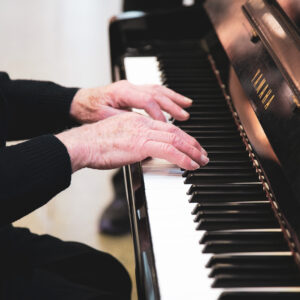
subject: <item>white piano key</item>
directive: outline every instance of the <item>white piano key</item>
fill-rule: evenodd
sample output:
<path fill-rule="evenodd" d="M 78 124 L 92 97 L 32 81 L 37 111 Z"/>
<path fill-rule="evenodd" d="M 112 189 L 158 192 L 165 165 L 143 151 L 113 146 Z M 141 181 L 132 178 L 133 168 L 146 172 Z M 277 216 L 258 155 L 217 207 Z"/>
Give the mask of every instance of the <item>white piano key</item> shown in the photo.
<path fill-rule="evenodd" d="M 158 62 L 155 56 L 147 56 L 143 57 L 124 57 L 124 63 L 126 75 L 127 80 L 132 83 L 137 85 L 144 84 L 161 84 L 161 80 L 160 78 L 161 74 L 158 67 Z"/>
<path fill-rule="evenodd" d="M 176 172 L 172 171 L 175 167 L 165 162 L 165 168 L 160 168 L 164 164 L 159 160 L 152 160 L 143 164 L 145 188 L 154 254 L 161 296 L 161 299 L 199 299 L 199 290 L 204 297 L 207 290 L 211 298 L 214 293 L 216 299 L 220 292 L 211 289 L 212 279 L 208 277 L 209 271 L 205 266 L 211 256 L 208 254 L 201 254 L 202 246 L 198 244 L 204 231 L 196 231 L 191 212 L 194 206 L 188 202 L 188 197 L 186 193 L 188 185 L 184 185 L 180 170 Z M 167 176 L 165 172 L 157 170 L 168 170 L 169 176 Z M 155 162 L 158 162 L 159 168 L 154 167 Z"/>
<path fill-rule="evenodd" d="M 182 172 L 179 168 L 163 160 L 157 159 L 152 159 L 142 163 L 143 169 L 147 205 L 153 249 L 161 300 L 193 299 L 217 300 L 223 291 L 265 292 L 294 291 L 300 292 L 300 287 L 270 287 L 248 288 L 234 288 L 228 289 L 212 288 L 213 278 L 208 277 L 211 270 L 206 268 L 206 264 L 212 256 L 212 254 L 203 254 L 202 251 L 204 245 L 200 245 L 199 242 L 205 231 L 195 231 L 196 224 L 192 221 L 194 216 L 191 213 L 195 205 L 188 202 L 188 196 L 186 192 L 190 186 L 183 183 Z M 291 252 L 267 252 L 247 253 L 244 252 L 240 253 L 228 253 L 225 255 L 263 255 L 290 256 Z M 278 231 L 278 229 L 265 229 L 249 230 L 252 231 Z"/>
<path fill-rule="evenodd" d="M 157 57 L 153 56 L 145 56 L 141 57 L 124 57 L 124 64 L 126 76 L 126 79 L 130 82 L 134 84 L 140 85 L 149 84 L 155 84 L 162 85 L 161 77 L 161 73 L 159 69 L 158 64 Z M 138 109 L 132 109 L 134 111 L 141 114 L 148 115 L 144 110 Z M 172 119 L 169 113 L 163 112 L 167 120 Z"/>

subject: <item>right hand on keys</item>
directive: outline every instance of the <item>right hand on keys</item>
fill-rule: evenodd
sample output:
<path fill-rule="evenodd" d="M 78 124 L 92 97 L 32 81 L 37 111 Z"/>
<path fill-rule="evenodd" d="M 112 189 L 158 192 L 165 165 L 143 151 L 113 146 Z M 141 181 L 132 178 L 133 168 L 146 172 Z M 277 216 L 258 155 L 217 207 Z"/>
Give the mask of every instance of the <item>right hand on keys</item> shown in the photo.
<path fill-rule="evenodd" d="M 174 125 L 152 119 L 132 112 L 128 112 L 114 116 L 92 124 L 84 125 L 55 135 L 66 147 L 70 155 L 73 172 L 85 167 L 100 169 L 111 169 L 143 160 L 148 157 L 153 157 L 165 159 L 172 163 L 176 164 L 180 167 L 189 170 L 194 170 L 208 163 L 207 153 L 194 138 L 184 132 Z"/>

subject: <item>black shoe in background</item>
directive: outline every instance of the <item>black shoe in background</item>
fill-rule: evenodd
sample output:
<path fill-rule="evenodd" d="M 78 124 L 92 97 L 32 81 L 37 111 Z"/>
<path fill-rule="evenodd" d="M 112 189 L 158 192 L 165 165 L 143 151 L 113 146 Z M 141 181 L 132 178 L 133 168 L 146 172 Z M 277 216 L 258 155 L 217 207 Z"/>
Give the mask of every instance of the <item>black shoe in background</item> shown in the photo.
<path fill-rule="evenodd" d="M 126 198 L 125 186 L 124 182 L 123 171 L 121 167 L 113 177 L 112 180 L 114 192 L 114 197 L 112 202 L 107 206 L 102 215 L 100 220 L 99 229 L 100 233 L 117 236 L 126 234 L 130 232 L 130 223 L 128 210 L 128 206 Z"/>

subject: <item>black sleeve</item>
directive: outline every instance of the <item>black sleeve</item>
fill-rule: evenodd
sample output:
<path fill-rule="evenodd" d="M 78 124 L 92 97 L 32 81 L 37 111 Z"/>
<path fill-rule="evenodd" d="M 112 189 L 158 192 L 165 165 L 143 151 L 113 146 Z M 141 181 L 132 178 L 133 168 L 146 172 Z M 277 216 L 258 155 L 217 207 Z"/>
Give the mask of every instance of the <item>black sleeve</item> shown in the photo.
<path fill-rule="evenodd" d="M 21 80 L 11 80 L 6 73 L 0 72 L 0 88 L 6 101 L 7 140 L 17 140 L 30 138 L 44 134 L 55 133 L 74 126 L 78 124 L 69 117 L 70 106 L 73 98 L 78 89 L 76 88 L 66 88 L 50 82 L 43 81 Z"/>
<path fill-rule="evenodd" d="M 71 177 L 71 164 L 69 155 L 65 146 L 53 135 L 44 135 L 14 146 L 0 148 L 0 178 L 1 182 L 0 205 L 0 226 L 8 224 L 24 216 L 32 211 L 48 202 L 51 198 L 70 185 Z"/>

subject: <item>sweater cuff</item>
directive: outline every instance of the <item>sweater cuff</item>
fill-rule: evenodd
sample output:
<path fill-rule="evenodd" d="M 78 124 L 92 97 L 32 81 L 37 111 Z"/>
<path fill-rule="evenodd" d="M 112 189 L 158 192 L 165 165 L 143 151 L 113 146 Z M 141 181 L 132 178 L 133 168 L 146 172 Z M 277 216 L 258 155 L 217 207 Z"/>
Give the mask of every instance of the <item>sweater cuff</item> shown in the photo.
<path fill-rule="evenodd" d="M 39 95 L 39 101 L 42 106 L 43 104 L 50 109 L 55 108 L 56 112 L 58 112 L 62 114 L 65 114 L 66 118 L 70 118 L 70 109 L 72 101 L 79 88 L 71 88 L 61 87 L 58 89 L 53 89 L 50 95 L 48 90 L 46 89 L 42 90 Z"/>
<path fill-rule="evenodd" d="M 26 215 L 46 203 L 52 198 L 70 185 L 72 171 L 70 158 L 67 150 L 63 143 L 53 135 L 44 135 L 10 147 L 4 147 L 0 149 L 0 176 L 2 184 L 0 199 L 0 205 L 2 205 L 0 212 L 0 225 L 8 224 Z"/>
<path fill-rule="evenodd" d="M 26 168 L 30 169 L 31 181 L 34 185 L 40 182 L 44 184 L 48 181 L 57 192 L 58 192 L 66 188 L 70 185 L 72 171 L 70 157 L 64 144 L 57 138 L 53 135 L 44 135 L 32 139 L 20 144 L 16 145 L 17 150 L 22 158 L 23 155 L 25 160 L 23 167 L 25 172 Z"/>

